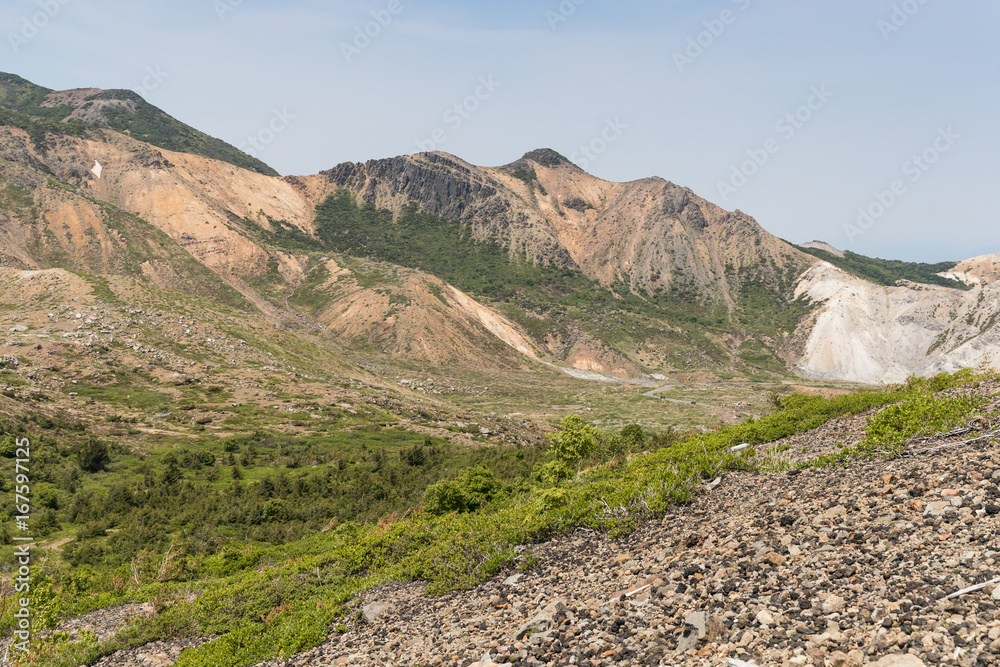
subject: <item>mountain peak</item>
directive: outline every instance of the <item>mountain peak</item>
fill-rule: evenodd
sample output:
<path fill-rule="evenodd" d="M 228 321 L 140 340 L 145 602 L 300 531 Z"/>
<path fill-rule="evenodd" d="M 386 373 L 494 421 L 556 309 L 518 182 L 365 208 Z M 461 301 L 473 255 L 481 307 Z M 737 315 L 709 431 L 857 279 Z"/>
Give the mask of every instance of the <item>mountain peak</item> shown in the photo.
<path fill-rule="evenodd" d="M 567 165 L 572 165 L 571 161 L 553 149 L 547 148 L 542 148 L 527 152 L 520 160 L 532 161 L 544 166 L 551 167 L 557 167 Z"/>
<path fill-rule="evenodd" d="M 811 242 L 801 244 L 800 247 L 824 251 L 841 258 L 845 255 L 844 251 L 838 249 L 830 244 L 823 241 L 816 240 Z"/>
<path fill-rule="evenodd" d="M 108 128 L 159 148 L 203 156 L 263 174 L 277 176 L 278 172 L 258 159 L 219 139 L 210 136 L 170 116 L 134 91 L 119 89 L 80 88 L 56 91 L 37 85 L 15 74 L 0 72 L 0 124 L 16 127 L 39 135 L 81 132 L 84 127 Z"/>

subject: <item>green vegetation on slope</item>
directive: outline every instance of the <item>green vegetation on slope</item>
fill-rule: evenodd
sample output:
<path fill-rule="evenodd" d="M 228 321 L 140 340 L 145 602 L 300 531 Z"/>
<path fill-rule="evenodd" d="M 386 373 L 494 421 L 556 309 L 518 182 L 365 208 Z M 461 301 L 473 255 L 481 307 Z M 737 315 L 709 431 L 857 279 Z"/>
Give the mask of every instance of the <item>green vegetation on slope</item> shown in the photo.
<path fill-rule="evenodd" d="M 619 534 L 631 530 L 641 518 L 655 516 L 672 503 L 687 502 L 696 484 L 725 470 L 753 469 L 752 451 L 735 454 L 730 449 L 737 444 L 764 444 L 817 427 L 834 418 L 899 403 L 869 418 L 868 438 L 905 438 L 929 429 L 944 428 L 969 417 L 981 402 L 975 397 L 961 404 L 935 392 L 966 385 L 974 392 L 981 378 L 968 371 L 924 380 L 916 379 L 884 391 L 867 391 L 835 398 L 795 395 L 777 402 L 775 411 L 761 419 L 680 440 L 652 438 L 633 426 L 618 432 L 595 432 L 577 419 L 568 420 L 547 456 L 553 464 L 591 470 L 586 474 L 547 482 L 543 473 L 521 489 L 497 493 L 496 476 L 485 469 L 471 469 L 429 492 L 435 512 L 420 511 L 400 519 L 389 517 L 372 527 L 346 522 L 329 531 L 280 546 L 232 542 L 214 552 L 191 556 L 171 549 L 143 554 L 144 559 L 114 568 L 49 568 L 38 577 L 35 598 L 41 617 L 54 624 L 57 619 L 123 601 L 155 600 L 156 613 L 127 627 L 117 639 L 101 643 L 91 638 L 70 643 L 65 635 L 55 635 L 33 659 L 38 666 L 75 665 L 92 662 L 114 650 L 172 637 L 220 635 L 216 640 L 182 653 L 177 665 L 224 667 L 251 665 L 273 656 L 286 657 L 324 641 L 332 623 L 346 614 L 345 603 L 367 588 L 391 580 L 425 580 L 432 594 L 471 586 L 514 564 L 530 567 L 530 559 L 519 558 L 513 548 L 579 525 Z M 929 414 L 939 417 L 917 429 L 912 428 Z M 0 623 L 10 629 L 14 617 L 7 611 Z M 194 585 L 204 593 L 192 599 L 187 594 Z"/>
<path fill-rule="evenodd" d="M 936 274 L 949 271 L 955 266 L 957 262 L 941 262 L 933 264 L 908 262 L 897 260 L 888 260 L 868 257 L 848 251 L 844 251 L 844 257 L 840 257 L 825 250 L 798 246 L 800 250 L 819 258 L 847 272 L 880 285 L 893 286 L 899 280 L 907 280 L 912 282 L 936 285 L 966 290 L 971 289 L 971 285 L 941 277 Z"/>
<path fill-rule="evenodd" d="M 121 107 L 110 109 L 104 113 L 109 127 L 156 146 L 169 150 L 194 154 L 229 163 L 248 170 L 271 176 L 279 176 L 278 172 L 260 160 L 247 154 L 226 142 L 208 135 L 175 119 L 144 100 L 137 94 L 128 90 L 111 90 L 96 94 L 93 100 L 108 99 L 129 101 L 137 105 L 134 111 Z"/>
<path fill-rule="evenodd" d="M 292 437 L 265 430 L 224 438 L 203 438 L 187 443 L 155 446 L 141 455 L 51 424 L 35 436 L 37 479 L 35 489 L 50 499 L 35 525 L 37 537 L 66 533 L 77 538 L 64 551 L 65 560 L 74 567 L 115 568 L 173 547 L 179 574 L 188 564 L 215 553 L 220 543 L 249 540 L 263 544 L 280 544 L 301 538 L 339 521 L 374 522 L 384 516 L 418 506 L 425 488 L 474 465 L 507 482 L 497 486 L 496 493 L 506 493 L 529 475 L 539 452 L 529 448 L 467 449 L 442 440 L 395 429 L 343 431 L 333 426 L 327 435 Z M 19 426 L 8 424 L 2 427 L 11 436 L 28 437 Z M 0 529 L 0 540 L 10 543 L 10 528 Z"/>
<path fill-rule="evenodd" d="M 136 93 L 126 90 L 105 90 L 86 98 L 85 105 L 104 100 L 115 100 L 125 102 L 130 106 L 116 106 L 105 109 L 103 115 L 106 126 L 158 147 L 173 151 L 190 153 L 226 162 L 245 169 L 276 177 L 279 173 L 261 161 L 224 142 L 179 121 L 147 102 Z M 89 125 L 75 120 L 63 122 L 75 109 L 67 105 L 43 107 L 42 103 L 51 90 L 34 84 L 13 74 L 0 73 L 0 124 L 17 127 L 28 132 L 40 149 L 44 150 L 47 134 L 80 136 Z"/>
<path fill-rule="evenodd" d="M 608 345 L 624 350 L 644 343 L 663 350 L 693 351 L 703 365 L 724 364 L 728 357 L 714 336 L 738 327 L 756 336 L 775 338 L 780 328 L 792 332 L 811 306 L 803 301 L 791 301 L 791 280 L 771 287 L 764 285 L 764 270 L 741 277 L 739 312 L 732 320 L 724 304 L 706 301 L 691 283 L 677 282 L 667 291 L 638 294 L 624 282 L 605 287 L 573 268 L 536 264 L 490 240 L 474 240 L 469 226 L 426 213 L 413 204 L 396 213 L 369 205 L 359 206 L 350 192 L 342 189 L 317 207 L 316 227 L 321 242 L 327 249 L 352 256 L 370 258 L 431 273 L 462 290 L 485 300 L 521 325 L 534 339 L 544 345 L 549 334 L 562 335 L 576 325 Z M 769 347 L 759 344 L 751 363 L 761 368 L 784 369 Z M 302 241 L 289 236 L 289 243 L 297 245 Z M 274 236 L 283 236 L 283 227 Z"/>
<path fill-rule="evenodd" d="M 561 267 L 536 265 L 524 259 L 511 257 L 507 250 L 492 242 L 473 240 L 469 227 L 423 212 L 414 203 L 406 207 L 395 217 L 391 211 L 377 209 L 370 205 L 359 207 L 349 191 L 341 190 L 317 207 L 316 227 L 320 239 L 328 249 L 359 257 L 368 257 L 430 273 L 464 290 L 500 301 L 510 300 L 530 309 L 555 300 L 570 305 L 583 305 L 583 299 L 611 304 L 615 300 L 609 292 L 600 289 L 580 272 Z"/>

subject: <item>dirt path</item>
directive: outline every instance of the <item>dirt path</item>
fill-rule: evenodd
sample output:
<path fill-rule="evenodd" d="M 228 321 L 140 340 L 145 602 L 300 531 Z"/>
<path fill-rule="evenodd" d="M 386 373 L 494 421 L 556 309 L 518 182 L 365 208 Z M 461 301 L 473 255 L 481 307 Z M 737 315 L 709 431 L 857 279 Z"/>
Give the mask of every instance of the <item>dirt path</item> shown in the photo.
<path fill-rule="evenodd" d="M 733 411 L 737 414 L 750 417 L 755 415 L 748 412 L 735 410 L 733 409 L 694 401 L 679 399 L 668 398 L 657 395 L 665 391 L 676 388 L 676 385 L 666 385 L 650 391 L 643 394 L 643 396 L 682 405 L 686 405 L 706 408 L 720 410 L 728 410 Z"/>
<path fill-rule="evenodd" d="M 67 537 L 50 544 L 41 546 L 42 548 L 56 550 L 60 549 L 67 544 L 75 539 L 74 537 Z"/>
<path fill-rule="evenodd" d="M 644 396 L 683 405 L 693 405 L 707 408 L 718 409 L 725 409 L 718 406 L 692 401 L 679 399 L 667 398 L 659 396 L 656 394 L 675 388 L 675 385 L 665 385 L 665 386 L 652 390 L 643 394 Z"/>

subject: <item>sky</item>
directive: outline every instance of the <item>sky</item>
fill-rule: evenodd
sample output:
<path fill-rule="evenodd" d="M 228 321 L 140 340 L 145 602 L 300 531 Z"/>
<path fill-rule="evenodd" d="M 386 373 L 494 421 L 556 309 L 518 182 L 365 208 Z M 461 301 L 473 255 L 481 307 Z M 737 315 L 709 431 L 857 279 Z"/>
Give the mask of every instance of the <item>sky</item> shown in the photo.
<path fill-rule="evenodd" d="M 173 0 L 167 3 L 84 0 L 7 0 L 0 8 L 0 67 L 48 88 L 127 88 L 192 126 L 251 151 L 283 174 L 310 174 L 339 164 L 432 150 L 444 150 L 477 165 L 503 165 L 538 147 L 553 148 L 596 176 L 617 182 L 660 175 L 724 207 L 749 213 L 771 233 L 796 243 L 817 239 L 854 252 L 886 258 L 934 262 L 1000 252 L 1000 216 L 990 202 L 1000 168 L 1000 127 L 996 119 L 1000 90 L 1000 49 L 996 45 L 1000 6 L 995 0 L 843 0 L 819 2 L 796 0 L 503 0 Z"/>

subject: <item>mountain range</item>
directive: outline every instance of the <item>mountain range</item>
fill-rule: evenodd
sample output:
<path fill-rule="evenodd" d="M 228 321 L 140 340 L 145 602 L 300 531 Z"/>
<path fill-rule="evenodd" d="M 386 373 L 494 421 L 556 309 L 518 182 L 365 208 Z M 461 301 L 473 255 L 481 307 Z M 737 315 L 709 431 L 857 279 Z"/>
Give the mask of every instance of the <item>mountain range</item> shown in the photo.
<path fill-rule="evenodd" d="M 0 75 L 0 268 L 8 277 L 49 270 L 69 281 L 75 273 L 122 296 L 128 284 L 197 297 L 295 335 L 309 336 L 339 354 L 406 364 L 506 369 L 522 372 L 569 372 L 589 377 L 631 380 L 704 370 L 724 376 L 799 376 L 873 384 L 991 363 L 990 352 L 1000 344 L 1000 254 L 932 265 L 870 259 L 820 243 L 797 246 L 769 234 L 751 215 L 723 209 L 686 188 L 656 177 L 616 184 L 590 175 L 553 150 L 533 150 L 508 165 L 481 168 L 441 151 L 341 165 L 312 176 L 282 176 L 261 161 L 172 118 L 130 91 L 48 90 L 9 73 Z"/>

